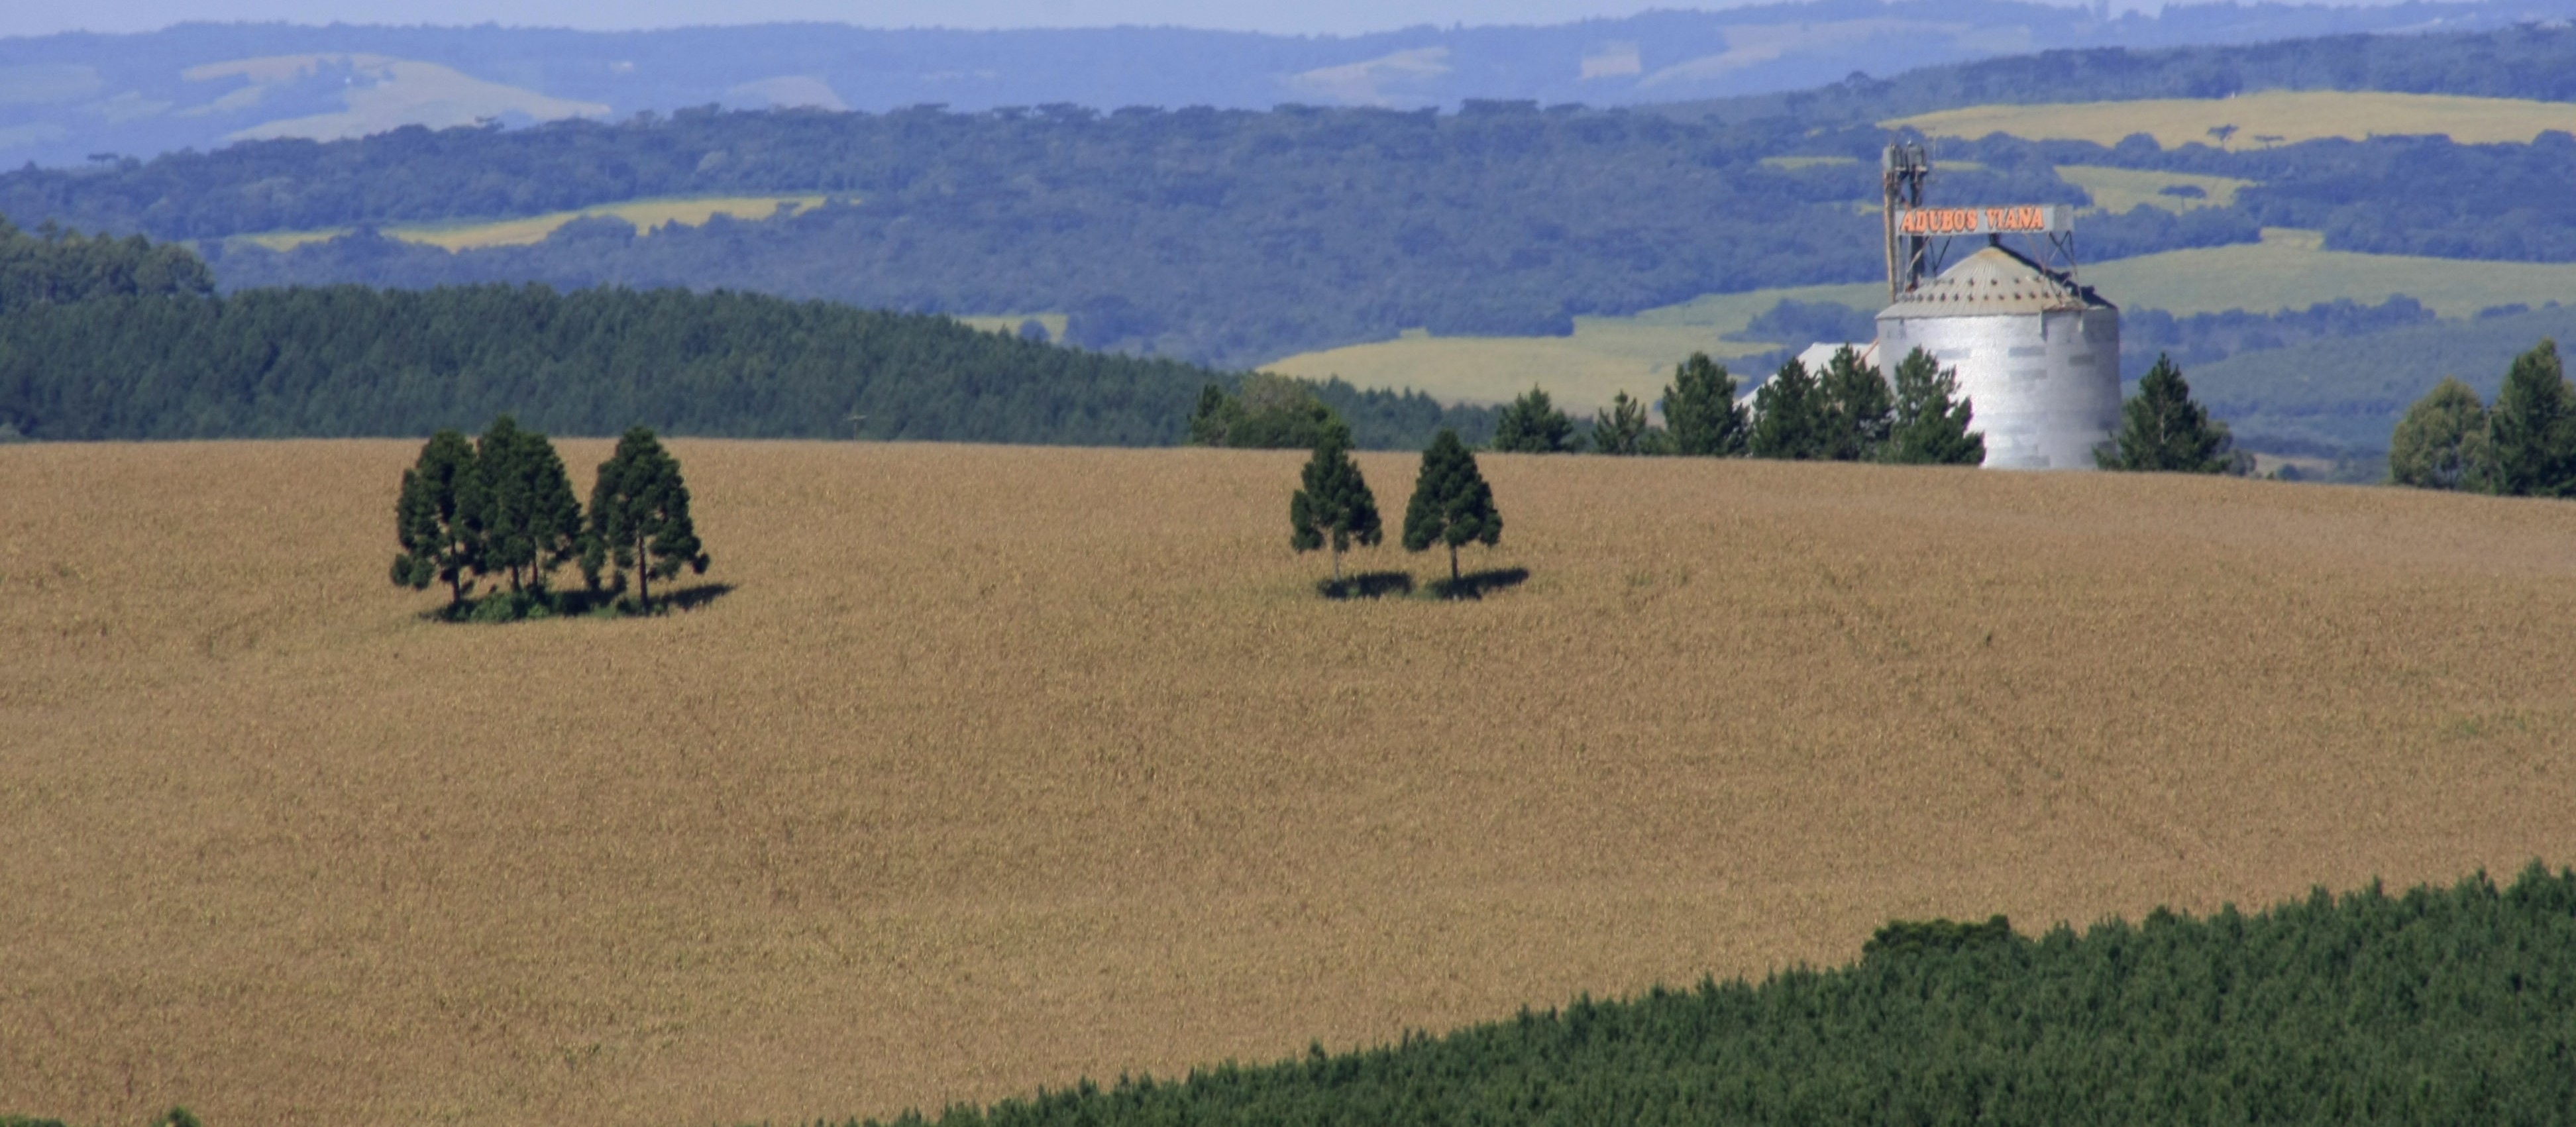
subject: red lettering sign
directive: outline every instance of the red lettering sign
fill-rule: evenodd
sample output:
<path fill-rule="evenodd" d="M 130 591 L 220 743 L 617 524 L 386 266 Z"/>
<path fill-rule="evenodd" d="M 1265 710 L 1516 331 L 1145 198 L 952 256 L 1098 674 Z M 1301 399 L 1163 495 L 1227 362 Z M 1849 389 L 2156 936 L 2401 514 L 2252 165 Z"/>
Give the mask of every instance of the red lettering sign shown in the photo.
<path fill-rule="evenodd" d="M 1970 234 L 2035 233 L 2067 230 L 2066 217 L 2055 208 L 2036 205 L 2015 205 L 1983 208 L 1923 208 L 1903 210 L 1898 215 L 1898 229 L 1902 234 L 1929 236 Z"/>

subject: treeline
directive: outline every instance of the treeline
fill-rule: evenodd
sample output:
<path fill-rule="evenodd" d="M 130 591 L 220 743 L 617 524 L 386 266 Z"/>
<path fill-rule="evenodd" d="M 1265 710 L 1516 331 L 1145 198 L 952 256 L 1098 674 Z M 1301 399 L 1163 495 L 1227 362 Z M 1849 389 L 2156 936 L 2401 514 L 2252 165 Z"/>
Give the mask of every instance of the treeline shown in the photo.
<path fill-rule="evenodd" d="M 0 317 L 0 426 L 27 437 L 58 440 L 418 435 L 507 413 L 545 432 L 608 435 L 640 422 L 667 432 L 709 436 L 891 439 L 1086 445 L 1166 445 L 1181 441 L 1195 397 L 1208 382 L 1233 387 L 1242 377 L 1171 361 L 1092 353 L 976 330 L 943 317 L 889 313 L 746 294 L 489 285 L 400 292 L 351 286 L 243 291 L 225 296 L 116 296 L 21 308 Z M 1364 442 L 1417 446 L 1443 423 L 1462 416 L 1420 396 L 1320 386 Z"/>
<path fill-rule="evenodd" d="M 2239 136 L 2228 150 L 2196 142 L 2165 150 L 2143 134 L 2111 146 L 2072 141 L 2034 142 L 2010 138 L 1941 142 L 1942 149 L 1960 159 L 2095 165 L 2216 175 L 2256 181 L 2237 191 L 2230 207 L 2197 209 L 2181 218 L 2188 223 L 2222 222 L 2321 230 L 2328 249 L 2485 260 L 2558 261 L 2576 260 L 2576 203 L 2556 187 L 2556 176 L 2576 154 L 2576 136 L 2550 130 L 2527 144 L 2463 144 L 2441 136 L 2374 136 L 2364 140 L 2327 139 L 2266 147 Z"/>
<path fill-rule="evenodd" d="M 986 1108 L 952 1106 L 934 1121 L 946 1127 L 1165 1124 L 1832 1124 L 2163 1125 L 2181 1121 L 2283 1124 L 2561 1124 L 2576 1105 L 2576 873 L 2532 864 L 2506 889 L 2480 875 L 2449 887 L 2314 895 L 2247 916 L 2230 907 L 2203 919 L 2157 910 L 2138 923 L 2110 920 L 2079 933 L 2062 924 L 2031 938 L 1998 917 L 1980 924 L 1899 921 L 1879 930 L 1854 964 L 1594 1001 L 1348 1053 L 1195 1070 L 1184 1079 L 1087 1082 Z M 908 1113 L 897 1124 L 934 1122 Z"/>
<path fill-rule="evenodd" d="M 2225 46 L 2066 49 L 1910 70 L 1890 79 L 1861 74 L 1812 90 L 1711 100 L 1667 107 L 1678 116 L 1726 120 L 1798 117 L 1820 124 L 1848 124 L 1984 103 L 2043 103 L 2170 98 L 2220 98 L 2265 89 L 2386 91 L 2576 102 L 2575 29 L 2535 20 L 2491 31 L 2443 34 L 2342 35 Z"/>
<path fill-rule="evenodd" d="M 104 235 L 88 236 L 49 224 L 32 234 L 0 217 L 0 316 L 35 307 L 110 297 L 157 297 L 210 294 L 214 278 L 202 261 L 181 246 L 154 243 L 138 235 L 120 239 Z"/>
<path fill-rule="evenodd" d="M 1621 392 L 1585 426 L 1558 408 L 1544 390 L 1536 387 L 1503 408 L 1495 420 L 1491 449 L 1501 452 L 1554 454 L 1590 452 L 1616 456 L 1750 457 L 1785 460 L 1873 461 L 1899 464 L 1980 464 L 1986 453 L 1982 436 L 1973 433 L 1973 403 L 1960 396 L 1954 369 L 1943 369 L 1924 349 L 1914 349 L 1895 366 L 1892 381 L 1848 347 L 1837 349 L 1823 370 L 1814 371 L 1792 356 L 1744 402 L 1738 399 L 1738 382 L 1726 366 L 1698 353 L 1676 367 L 1672 381 L 1652 404 Z M 1654 425 L 1651 407 L 1661 410 L 1665 425 Z"/>
<path fill-rule="evenodd" d="M 2431 320 L 2390 326 L 2354 335 L 2285 340 L 2281 347 L 2249 349 L 2194 368 L 2194 384 L 2213 409 L 2228 417 L 2242 440 L 2273 453 L 2347 454 L 2385 451 L 2394 428 L 2410 406 L 2446 377 L 2458 376 L 2482 396 L 2493 397 L 2514 358 L 2543 338 L 2576 339 L 2576 307 L 2551 305 L 2535 309 L 2499 308 L 2473 318 Z"/>

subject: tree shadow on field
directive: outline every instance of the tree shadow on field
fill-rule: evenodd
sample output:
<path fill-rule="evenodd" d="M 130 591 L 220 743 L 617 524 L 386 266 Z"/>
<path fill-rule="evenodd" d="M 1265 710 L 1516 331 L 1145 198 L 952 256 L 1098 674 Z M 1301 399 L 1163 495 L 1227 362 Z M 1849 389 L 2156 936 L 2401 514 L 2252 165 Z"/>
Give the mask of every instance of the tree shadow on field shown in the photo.
<path fill-rule="evenodd" d="M 1435 598 L 1455 600 L 1480 600 L 1486 593 L 1515 587 L 1527 581 L 1530 576 L 1529 569 L 1522 567 L 1500 569 L 1489 569 L 1466 573 L 1456 580 L 1438 579 L 1429 584 L 1429 593 Z"/>
<path fill-rule="evenodd" d="M 1415 581 L 1409 573 L 1392 571 L 1353 573 L 1340 581 L 1322 580 L 1316 583 L 1316 591 L 1327 599 L 1344 600 L 1363 598 L 1374 599 L 1409 595 L 1415 590 Z"/>
<path fill-rule="evenodd" d="M 575 617 L 608 618 L 657 616 L 675 611 L 693 611 L 734 591 L 733 584 L 704 582 L 659 595 L 641 604 L 622 587 L 599 590 L 495 591 L 429 610 L 421 616 L 432 621 L 489 624 Z"/>
<path fill-rule="evenodd" d="M 723 583 L 695 584 L 655 600 L 655 609 L 650 613 L 660 613 L 671 610 L 690 611 L 711 603 L 735 591 L 734 585 Z"/>

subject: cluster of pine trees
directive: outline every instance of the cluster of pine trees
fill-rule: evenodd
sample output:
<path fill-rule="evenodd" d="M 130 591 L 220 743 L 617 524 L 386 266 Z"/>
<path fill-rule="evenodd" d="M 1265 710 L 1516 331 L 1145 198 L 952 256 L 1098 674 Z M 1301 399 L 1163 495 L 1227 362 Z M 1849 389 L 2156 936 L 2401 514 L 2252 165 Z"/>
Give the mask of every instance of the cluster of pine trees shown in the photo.
<path fill-rule="evenodd" d="M 1894 386 L 1848 347 L 1838 350 L 1821 373 L 1792 357 L 1757 390 L 1749 407 L 1737 399 L 1737 383 L 1725 366 L 1697 353 L 1678 366 L 1660 401 L 1666 425 L 1653 426 L 1647 404 L 1619 392 L 1608 409 L 1596 413 L 1588 436 L 1538 388 L 1503 409 L 1490 448 L 1510 452 L 1561 453 L 1590 449 L 1609 455 L 1747 456 L 1791 460 L 1875 461 L 1906 464 L 1980 464 L 1986 454 L 1982 437 L 1972 431 L 1973 405 L 1959 394 L 1954 370 L 1944 369 L 1923 349 L 1915 349 L 1896 367 Z"/>
<path fill-rule="evenodd" d="M 2112 920 L 2079 933 L 2063 925 L 2031 939 L 2002 922 L 1891 924 L 1854 964 L 1595 1001 L 1344 1054 L 1310 1053 L 1275 1065 L 1218 1065 L 1177 1080 L 1125 1079 L 895 1121 L 903 1127 L 1125 1127 L 1129 1125 L 1826 1124 L 2166 1125 L 2175 1123 L 2354 1124 L 2566 1124 L 2576 1103 L 2576 873 L 2532 866 L 2503 889 L 2481 874 L 2451 887 L 2312 895 L 2250 916 L 2230 907 L 2202 920 L 2157 910 L 2140 923 Z"/>
<path fill-rule="evenodd" d="M 1452 574 L 1441 590 L 1452 595 L 1468 593 L 1458 560 L 1458 548 L 1470 543 L 1497 546 L 1504 524 L 1472 452 L 1455 431 L 1443 428 L 1425 451 L 1404 519 L 1401 544 L 1410 552 L 1425 552 L 1437 544 L 1448 548 Z M 1354 545 L 1376 545 L 1383 539 L 1383 526 L 1374 496 L 1351 453 L 1346 431 L 1326 429 L 1301 473 L 1301 487 L 1290 498 L 1291 546 L 1300 553 L 1329 547 L 1335 568 L 1329 594 L 1342 595 L 1341 555 Z"/>
<path fill-rule="evenodd" d="M 2546 339 L 2513 361 L 2492 406 L 2483 402 L 2474 389 L 2456 378 L 2447 378 L 2409 409 L 2392 434 L 2389 458 L 2391 479 L 2398 484 L 2431 489 L 2459 490 L 2513 496 L 2576 497 L 2576 387 L 2566 378 L 2554 339 Z"/>
<path fill-rule="evenodd" d="M 454 430 L 441 430 L 426 443 L 415 465 L 404 472 L 396 507 L 396 533 L 401 549 L 390 569 L 394 584 L 420 590 L 437 581 L 450 587 L 449 617 L 493 621 L 548 615 L 570 607 L 550 591 L 552 573 L 568 564 L 577 565 L 585 581 L 584 606 L 601 594 L 623 593 L 628 572 L 636 577 L 636 597 L 619 605 L 638 613 L 652 610 L 651 580 L 675 578 L 684 567 L 702 575 L 711 561 L 695 533 L 688 492 L 677 461 L 647 427 L 630 428 L 599 471 L 586 514 L 577 500 L 562 460 L 545 434 L 522 428 L 504 414 L 473 441 Z M 509 589 L 501 597 L 468 603 L 479 580 L 506 575 Z"/>

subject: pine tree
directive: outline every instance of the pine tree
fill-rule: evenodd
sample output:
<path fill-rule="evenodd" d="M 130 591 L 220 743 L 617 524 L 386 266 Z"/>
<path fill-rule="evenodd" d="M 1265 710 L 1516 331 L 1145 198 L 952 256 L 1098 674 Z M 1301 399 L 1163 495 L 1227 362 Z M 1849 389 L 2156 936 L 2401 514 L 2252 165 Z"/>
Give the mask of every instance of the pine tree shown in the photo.
<path fill-rule="evenodd" d="M 1348 435 L 1339 431 L 1329 433 L 1313 452 L 1302 473 L 1302 486 L 1291 499 L 1292 547 L 1301 553 L 1329 546 L 1333 562 L 1333 583 L 1338 587 L 1342 577 L 1340 558 L 1352 543 L 1376 546 L 1382 539 L 1382 523 L 1374 498 L 1349 450 Z"/>
<path fill-rule="evenodd" d="M 478 442 L 477 459 L 487 491 L 485 567 L 509 572 L 513 591 L 545 588 L 551 570 L 578 558 L 583 516 L 560 457 L 545 434 L 519 428 L 511 416 L 498 416 Z"/>
<path fill-rule="evenodd" d="M 2242 467 L 2230 454 L 2231 440 L 2225 424 L 2209 419 L 2205 408 L 2191 400 L 2189 385 L 2167 355 L 2161 355 L 2140 383 L 2140 393 L 2123 404 L 2123 425 L 2113 440 L 2095 449 L 2097 466 L 2107 470 L 2163 472 L 2226 473 Z"/>
<path fill-rule="evenodd" d="M 1496 419 L 1496 430 L 1490 448 L 1498 452 L 1559 453 L 1580 450 L 1581 440 L 1571 437 L 1576 426 L 1571 418 L 1554 406 L 1544 389 L 1534 388 L 1505 407 Z"/>
<path fill-rule="evenodd" d="M 1955 370 L 1942 369 L 1931 355 L 1918 346 L 1896 368 L 1894 419 L 1885 455 L 1887 461 L 1904 464 L 1979 465 L 1986 457 L 1983 436 L 1968 430 L 1974 417 L 1970 400 L 1958 397 Z"/>
<path fill-rule="evenodd" d="M 2576 494 L 2576 391 L 2566 380 L 2554 340 L 2546 339 L 2513 361 L 2490 416 L 2495 490 L 2508 495 L 2558 497 Z"/>
<path fill-rule="evenodd" d="M 1819 387 L 1825 404 L 1823 456 L 1838 461 L 1859 461 L 1877 458 L 1891 431 L 1893 407 L 1887 383 L 1874 366 L 1864 364 L 1849 344 L 1835 350 Z"/>
<path fill-rule="evenodd" d="M 1220 385 L 1211 382 L 1204 385 L 1190 420 L 1189 442 L 1196 445 L 1225 447 L 1229 427 L 1228 410 L 1231 400 Z"/>
<path fill-rule="evenodd" d="M 1749 422 L 1745 408 L 1736 402 L 1736 381 L 1724 366 L 1714 362 L 1704 353 L 1696 353 L 1675 369 L 1674 382 L 1665 389 L 1663 407 L 1674 452 L 1686 456 L 1734 456 L 1744 452 Z"/>
<path fill-rule="evenodd" d="M 465 576 L 479 568 L 482 539 L 479 514 L 486 504 L 473 446 L 456 430 L 440 430 L 426 443 L 413 468 L 405 470 L 397 503 L 397 536 L 402 550 L 392 564 L 391 578 L 397 585 L 424 590 L 432 580 L 451 586 L 451 607 L 461 606 L 472 584 Z"/>
<path fill-rule="evenodd" d="M 1606 455 L 1627 456 L 1652 453 L 1658 445 L 1649 423 L 1646 405 L 1621 390 L 1615 394 L 1612 406 L 1607 412 L 1597 412 L 1592 434 L 1592 443 L 1599 452 Z"/>
<path fill-rule="evenodd" d="M 638 578 L 638 607 L 649 610 L 649 579 L 676 577 L 684 565 L 702 575 L 711 562 L 695 533 L 689 509 L 690 499 L 678 465 L 649 428 L 637 426 L 623 435 L 610 460 L 601 465 L 590 505 L 589 533 L 580 566 L 594 586 L 604 568 L 620 574 L 631 567 Z"/>
<path fill-rule="evenodd" d="M 1438 542 L 1447 545 L 1450 554 L 1453 586 L 1461 579 L 1456 549 L 1472 540 L 1490 546 L 1498 544 L 1503 525 L 1489 487 L 1481 475 L 1473 455 L 1459 439 L 1454 429 L 1443 428 L 1426 450 L 1404 521 L 1403 544 L 1408 551 L 1422 552 Z"/>
<path fill-rule="evenodd" d="M 1780 459 L 1812 459 L 1824 456 L 1827 401 L 1815 378 L 1798 359 L 1791 358 L 1757 390 L 1754 401 L 1754 421 L 1748 444 L 1753 457 Z"/>
<path fill-rule="evenodd" d="M 2493 487 L 2496 469 L 2489 437 L 2489 412 L 2475 391 L 2459 379 L 2447 377 L 2411 407 L 2392 433 L 2389 456 L 2391 482 L 2401 485 L 2440 490 L 2483 490 Z"/>

